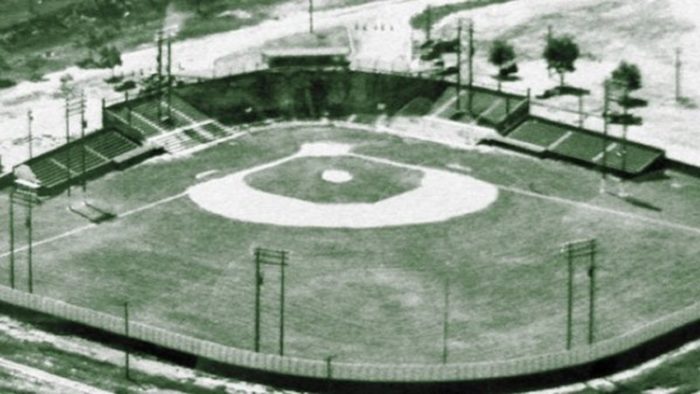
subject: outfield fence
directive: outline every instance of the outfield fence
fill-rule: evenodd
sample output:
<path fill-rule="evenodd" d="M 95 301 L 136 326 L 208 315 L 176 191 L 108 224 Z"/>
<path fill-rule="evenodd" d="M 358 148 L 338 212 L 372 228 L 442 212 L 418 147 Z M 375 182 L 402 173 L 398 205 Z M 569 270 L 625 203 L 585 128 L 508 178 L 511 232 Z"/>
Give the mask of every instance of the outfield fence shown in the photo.
<path fill-rule="evenodd" d="M 515 359 L 472 363 L 428 364 L 381 364 L 332 362 L 332 380 L 371 382 L 446 382 L 522 376 L 579 366 L 625 352 L 683 326 L 697 322 L 700 318 L 700 302 L 677 311 L 621 336 L 600 341 L 590 346 L 581 346 L 572 350 Z M 258 353 L 184 335 L 142 323 L 130 321 L 128 338 L 142 341 L 162 347 L 238 367 L 301 378 L 328 379 L 328 361 L 317 360 Z M 38 312 L 125 337 L 125 322 L 123 318 L 86 308 L 73 305 L 54 299 L 27 293 L 0 286 L 0 302 Z"/>

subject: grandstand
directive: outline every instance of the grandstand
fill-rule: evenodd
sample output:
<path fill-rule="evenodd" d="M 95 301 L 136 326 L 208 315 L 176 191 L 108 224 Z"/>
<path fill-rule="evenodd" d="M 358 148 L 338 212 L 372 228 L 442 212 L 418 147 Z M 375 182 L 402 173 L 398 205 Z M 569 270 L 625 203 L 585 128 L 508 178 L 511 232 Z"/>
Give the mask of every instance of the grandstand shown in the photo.
<path fill-rule="evenodd" d="M 121 127 L 125 127 L 136 134 L 140 138 L 162 148 L 168 152 L 173 153 L 181 152 L 194 147 L 230 135 L 230 131 L 217 121 L 205 115 L 177 95 L 173 95 L 168 99 L 151 96 L 140 98 L 136 103 L 126 102 L 106 109 L 113 117 Z"/>
<path fill-rule="evenodd" d="M 40 193 L 50 193 L 65 186 L 68 181 L 80 181 L 83 176 L 87 178 L 102 174 L 114 168 L 115 164 L 125 155 L 133 155 L 136 150 L 136 156 L 145 156 L 153 150 L 148 147 L 142 147 L 140 143 L 113 129 L 104 129 L 88 135 L 83 139 L 77 140 L 29 160 L 24 165 L 31 171 L 34 179 L 29 180 L 38 182 Z M 85 165 L 83 174 L 83 157 Z"/>
<path fill-rule="evenodd" d="M 508 139 L 529 144 L 542 148 L 548 155 L 556 158 L 574 161 L 587 166 L 604 167 L 621 175 L 632 176 L 640 174 L 650 169 L 663 158 L 664 153 L 659 149 L 614 137 L 538 117 L 530 117 L 507 134 Z"/>

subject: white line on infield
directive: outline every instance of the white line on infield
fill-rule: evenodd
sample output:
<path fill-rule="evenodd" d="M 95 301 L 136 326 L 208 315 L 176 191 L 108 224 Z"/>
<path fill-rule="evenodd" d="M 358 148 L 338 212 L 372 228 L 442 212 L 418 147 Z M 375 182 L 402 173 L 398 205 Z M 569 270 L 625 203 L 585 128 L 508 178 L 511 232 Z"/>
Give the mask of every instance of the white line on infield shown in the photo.
<path fill-rule="evenodd" d="M 142 206 L 120 214 L 117 214 L 116 218 L 123 218 L 155 207 L 160 205 L 165 204 L 183 197 L 188 194 L 184 192 Z M 34 247 L 53 242 L 85 231 L 98 226 L 98 224 L 91 224 L 76 228 L 60 234 L 31 243 Z M 26 245 L 15 249 L 15 253 L 21 252 L 27 250 L 28 246 Z M 0 254 L 0 258 L 6 257 L 11 254 L 8 250 L 7 252 Z"/>

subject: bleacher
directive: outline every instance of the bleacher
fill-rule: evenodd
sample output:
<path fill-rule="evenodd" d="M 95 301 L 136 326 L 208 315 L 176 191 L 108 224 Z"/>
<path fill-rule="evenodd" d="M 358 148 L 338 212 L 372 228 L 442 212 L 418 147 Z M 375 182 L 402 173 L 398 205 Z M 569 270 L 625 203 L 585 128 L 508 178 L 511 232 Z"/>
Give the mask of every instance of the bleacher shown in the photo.
<path fill-rule="evenodd" d="M 527 97 L 521 97 L 475 87 L 470 91 L 466 86 L 461 90 L 459 110 L 456 104 L 456 88 L 452 87 L 446 89 L 442 95 L 434 102 L 433 107 L 432 114 L 438 117 L 466 123 L 476 123 L 486 126 L 499 129 L 513 112 L 519 106 L 527 101 Z"/>
<path fill-rule="evenodd" d="M 176 94 L 172 94 L 169 102 L 165 96 L 160 100 L 156 97 L 142 98 L 130 106 L 122 105 L 108 110 L 118 113 L 118 120 L 123 126 L 136 131 L 141 138 L 161 147 L 172 154 L 231 135 L 230 130 L 215 120 L 207 116 Z M 159 114 L 158 104 L 161 106 Z M 130 118 L 131 123 L 127 124 Z"/>
<path fill-rule="evenodd" d="M 113 159 L 117 157 L 140 147 L 140 144 L 132 140 L 115 130 L 107 129 L 98 131 L 87 136 L 81 140 L 77 140 L 29 160 L 26 164 L 35 176 L 44 191 L 49 191 L 62 186 L 70 179 L 75 179 L 83 175 L 83 156 L 85 165 L 85 177 L 103 169 L 108 169 Z"/>
<path fill-rule="evenodd" d="M 531 117 L 512 130 L 506 137 L 511 140 L 523 142 L 541 147 L 551 156 L 570 160 L 597 167 L 602 166 L 625 175 L 637 175 L 651 167 L 655 162 L 663 157 L 663 152 L 659 149 L 609 136 L 605 136 L 600 133 L 536 117 Z"/>

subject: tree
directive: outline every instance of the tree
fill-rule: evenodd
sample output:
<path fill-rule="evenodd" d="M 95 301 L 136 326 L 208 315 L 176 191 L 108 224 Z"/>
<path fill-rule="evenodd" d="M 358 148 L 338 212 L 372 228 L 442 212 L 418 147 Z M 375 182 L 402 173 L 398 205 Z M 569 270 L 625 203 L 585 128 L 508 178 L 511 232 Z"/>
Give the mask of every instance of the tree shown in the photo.
<path fill-rule="evenodd" d="M 513 46 L 502 40 L 497 40 L 492 43 L 489 54 L 489 60 L 491 63 L 499 68 L 499 78 L 506 78 L 511 74 L 517 72 L 517 66 L 515 62 L 516 55 Z"/>
<path fill-rule="evenodd" d="M 580 54 L 578 46 L 574 41 L 572 37 L 566 35 L 548 39 L 546 47 L 543 55 L 550 69 L 554 69 L 560 76 L 560 87 L 564 87 L 564 79 L 565 73 L 575 71 L 574 63 L 578 58 Z"/>
<path fill-rule="evenodd" d="M 121 54 L 119 50 L 114 46 L 104 46 L 100 51 L 100 66 L 110 68 L 114 75 L 114 68 L 122 64 Z"/>
<path fill-rule="evenodd" d="M 642 78 L 640 70 L 637 65 L 622 61 L 616 69 L 612 73 L 612 80 L 622 86 L 624 90 L 622 100 L 622 105 L 627 105 L 629 102 L 629 92 L 642 88 Z"/>

